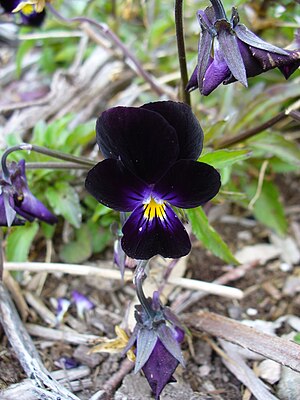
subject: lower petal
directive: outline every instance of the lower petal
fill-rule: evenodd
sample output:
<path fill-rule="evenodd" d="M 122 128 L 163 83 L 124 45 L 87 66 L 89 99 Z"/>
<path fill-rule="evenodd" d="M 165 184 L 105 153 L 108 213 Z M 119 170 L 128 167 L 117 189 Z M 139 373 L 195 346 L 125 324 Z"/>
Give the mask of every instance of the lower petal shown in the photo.
<path fill-rule="evenodd" d="M 157 215 L 153 216 L 152 212 L 145 215 L 145 205 L 141 204 L 132 213 L 124 225 L 122 231 L 124 235 L 121 242 L 123 250 L 129 257 L 137 259 L 148 259 L 155 255 L 159 254 L 164 257 L 175 258 L 179 258 L 189 253 L 191 246 L 189 237 L 184 227 L 177 216 L 174 212 L 171 207 L 166 204 L 162 205 L 163 210 Z"/>

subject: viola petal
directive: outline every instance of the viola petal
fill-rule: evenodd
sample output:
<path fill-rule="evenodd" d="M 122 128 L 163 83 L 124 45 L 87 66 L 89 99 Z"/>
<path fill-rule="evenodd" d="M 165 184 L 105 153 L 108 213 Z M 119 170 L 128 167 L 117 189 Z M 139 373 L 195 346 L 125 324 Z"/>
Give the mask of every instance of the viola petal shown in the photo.
<path fill-rule="evenodd" d="M 234 29 L 235 32 L 237 37 L 242 41 L 252 47 L 253 47 L 269 52 L 275 53 L 283 55 L 288 55 L 287 51 L 271 44 L 266 42 L 257 36 L 251 31 L 243 24 L 237 24 Z"/>
<path fill-rule="evenodd" d="M 166 349 L 159 339 L 158 339 L 156 344 L 151 355 L 148 360 L 143 367 L 143 371 L 148 382 L 154 395 L 156 400 L 158 400 L 161 392 L 168 383 L 177 381 L 172 376 L 177 367 L 178 363 L 177 359 Z"/>
<path fill-rule="evenodd" d="M 154 184 L 176 160 L 178 156 L 179 150 L 177 137 L 175 129 L 160 115 L 144 108 L 126 107 L 116 107 L 103 112 L 96 122 L 96 136 L 98 145 L 106 158 L 110 158 L 121 159 L 125 166 L 129 169 L 137 176 L 149 184 Z"/>
<path fill-rule="evenodd" d="M 202 150 L 203 144 L 203 131 L 197 119 L 193 113 L 191 107 L 183 103 L 168 101 L 159 101 L 161 102 L 156 102 L 145 104 L 142 108 L 153 111 L 159 114 L 175 129 L 179 145 L 179 150 L 178 159 L 189 159 L 196 160 L 199 156 Z"/>
<path fill-rule="evenodd" d="M 218 192 L 221 185 L 220 176 L 216 169 L 205 163 L 189 160 L 180 160 L 172 166 L 166 174 L 155 186 L 153 190 L 157 195 L 176 207 L 185 208 L 193 208 L 202 205 L 214 197 Z"/>
<path fill-rule="evenodd" d="M 231 26 L 229 22 L 224 20 L 218 20 L 215 24 L 216 28 L 218 32 L 218 39 L 220 50 L 223 54 L 223 56 L 231 72 L 235 78 L 239 81 L 246 87 L 248 86 L 245 66 L 239 49 L 237 39 L 235 35 L 231 31 Z"/>
<path fill-rule="evenodd" d="M 191 246 L 189 237 L 184 227 L 177 216 L 171 208 L 165 203 L 163 215 L 155 217 L 151 219 L 145 216 L 145 206 L 141 205 L 136 208 L 123 226 L 122 248 L 129 257 L 146 260 L 155 255 L 159 254 L 164 257 L 179 258 L 189 253 Z"/>
<path fill-rule="evenodd" d="M 124 167 L 123 163 L 121 161 L 113 159 L 106 159 L 98 164 L 89 171 L 85 182 L 85 186 L 88 192 L 94 196 L 99 202 L 117 211 L 131 211 L 135 209 L 138 204 L 140 204 L 143 199 L 143 193 L 145 193 L 146 188 L 146 184 Z"/>
<path fill-rule="evenodd" d="M 229 68 L 222 54 L 219 50 L 215 49 L 215 57 L 208 67 L 204 77 L 201 92 L 202 95 L 208 95 L 217 87 L 229 77 L 231 73 Z"/>
<path fill-rule="evenodd" d="M 47 223 L 52 224 L 57 223 L 57 217 L 48 210 L 47 207 L 32 194 L 28 187 L 25 169 L 25 160 L 20 160 L 17 165 L 13 164 L 11 173 L 10 177 L 13 188 L 14 186 L 15 192 L 13 197 L 14 199 L 14 208 L 16 212 L 27 220 L 32 221 L 37 218 Z"/>

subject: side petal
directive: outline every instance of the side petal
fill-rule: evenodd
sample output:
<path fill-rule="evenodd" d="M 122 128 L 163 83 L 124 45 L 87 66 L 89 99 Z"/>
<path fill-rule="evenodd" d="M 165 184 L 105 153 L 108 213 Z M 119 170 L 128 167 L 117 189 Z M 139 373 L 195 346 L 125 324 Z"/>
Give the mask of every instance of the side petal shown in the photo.
<path fill-rule="evenodd" d="M 199 156 L 202 150 L 203 144 L 203 131 L 196 117 L 192 111 L 191 107 L 184 103 L 169 101 L 163 101 L 159 102 L 155 102 L 146 104 L 141 107 L 158 113 L 176 130 L 179 147 L 179 152 L 178 159 L 189 159 L 196 160 Z"/>
<path fill-rule="evenodd" d="M 206 73 L 209 66 L 212 61 L 211 54 L 213 43 L 213 38 L 210 32 L 206 30 L 202 30 L 201 39 L 200 37 L 198 48 L 198 63 L 197 76 L 198 86 L 201 94 L 203 94 L 203 86 Z"/>
<path fill-rule="evenodd" d="M 234 30 L 238 38 L 250 46 L 258 48 L 266 51 L 284 55 L 288 55 L 287 51 L 271 44 L 266 42 L 257 36 L 244 25 L 242 24 L 237 24 Z"/>
<path fill-rule="evenodd" d="M 54 224 L 58 222 L 57 217 L 48 210 L 45 205 L 34 196 L 28 189 L 23 189 L 23 198 L 20 203 L 17 198 L 15 200 L 15 204 L 14 208 L 18 214 L 31 221 L 36 218 L 40 220 L 50 224 Z"/>
<path fill-rule="evenodd" d="M 191 92 L 196 89 L 198 88 L 198 78 L 197 80 L 198 72 L 198 66 L 197 64 L 191 76 L 185 89 L 186 91 Z"/>
<path fill-rule="evenodd" d="M 231 32 L 231 27 L 230 23 L 224 20 L 216 21 L 215 25 L 218 32 L 218 40 L 220 49 L 229 68 L 234 77 L 239 81 L 246 87 L 248 86 L 246 72 L 244 64 L 238 45 L 236 36 Z"/>
<path fill-rule="evenodd" d="M 253 56 L 260 62 L 263 71 L 265 71 L 278 67 L 282 72 L 286 79 L 300 66 L 300 51 L 289 51 L 287 55 L 284 55 L 270 52 L 259 49 L 258 48 L 250 47 L 251 52 Z"/>
<path fill-rule="evenodd" d="M 150 184 L 155 183 L 170 166 L 176 161 L 179 151 L 177 137 L 175 129 L 159 114 L 143 108 L 127 107 L 116 107 L 103 112 L 96 124 L 96 138 L 99 146 L 106 158 L 110 158 L 121 159 L 126 167 L 131 170 L 134 174 Z"/>
<path fill-rule="evenodd" d="M 144 204 L 137 207 L 127 220 L 122 229 L 123 235 L 121 242 L 123 249 L 128 256 L 137 259 L 149 259 L 155 255 L 159 254 L 164 257 L 175 258 L 179 258 L 189 253 L 191 246 L 189 237 L 184 227 L 177 216 L 171 208 L 165 203 L 163 215 L 150 219 L 145 215 Z"/>
<path fill-rule="evenodd" d="M 220 176 L 216 169 L 205 163 L 188 160 L 179 160 L 154 187 L 153 192 L 176 207 L 185 208 L 193 208 L 205 203 L 214 197 L 218 192 L 221 185 Z"/>
<path fill-rule="evenodd" d="M 106 159 L 96 165 L 89 171 L 85 182 L 85 186 L 88 192 L 94 196 L 99 202 L 117 211 L 132 211 L 143 201 L 147 187 L 145 183 L 143 182 L 127 169 L 121 161 L 113 159 Z"/>
<path fill-rule="evenodd" d="M 201 92 L 202 95 L 208 95 L 223 82 L 226 81 L 231 74 L 227 64 L 222 54 L 218 48 L 217 42 L 216 40 L 215 56 L 213 60 L 210 64 L 206 72 L 203 82 Z"/>

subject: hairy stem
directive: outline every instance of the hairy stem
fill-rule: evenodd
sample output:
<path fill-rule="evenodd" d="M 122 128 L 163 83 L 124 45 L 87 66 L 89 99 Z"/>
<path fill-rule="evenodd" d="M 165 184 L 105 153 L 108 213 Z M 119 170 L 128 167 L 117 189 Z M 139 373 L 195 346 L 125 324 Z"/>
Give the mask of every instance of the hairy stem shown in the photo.
<path fill-rule="evenodd" d="M 90 18 L 82 16 L 71 18 L 66 18 L 59 13 L 56 9 L 54 9 L 50 3 L 47 3 L 47 7 L 52 14 L 59 19 L 69 24 L 74 23 L 88 23 L 98 29 L 116 45 L 121 50 L 125 57 L 129 59 L 135 66 L 136 70 L 143 79 L 148 82 L 152 90 L 156 92 L 160 96 L 165 94 L 164 90 L 155 82 L 155 78 L 148 73 L 144 69 L 140 63 L 137 59 L 131 52 L 122 42 L 116 34 L 112 31 L 109 28 L 106 24 L 98 22 Z"/>
<path fill-rule="evenodd" d="M 180 96 L 183 102 L 191 106 L 190 93 L 185 89 L 188 82 L 188 76 L 186 60 L 185 45 L 184 41 L 183 24 L 183 0 L 175 0 L 175 16 L 176 34 L 178 54 L 179 63 L 181 78 Z"/>

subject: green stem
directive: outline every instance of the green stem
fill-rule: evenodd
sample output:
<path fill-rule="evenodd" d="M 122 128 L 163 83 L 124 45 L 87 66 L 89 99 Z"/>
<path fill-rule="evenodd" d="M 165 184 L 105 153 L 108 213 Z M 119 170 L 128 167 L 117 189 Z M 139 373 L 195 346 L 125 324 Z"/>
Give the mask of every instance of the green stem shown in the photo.
<path fill-rule="evenodd" d="M 176 34 L 178 54 L 179 63 L 181 78 L 180 96 L 183 102 L 191 106 L 190 92 L 186 91 L 186 87 L 188 82 L 188 76 L 186 60 L 186 56 L 184 39 L 183 24 L 183 0 L 175 0 L 175 18 Z"/>
<path fill-rule="evenodd" d="M 7 159 L 8 155 L 15 151 L 23 150 L 28 151 L 33 151 L 55 158 L 76 163 L 88 167 L 93 167 L 95 164 L 95 162 L 82 157 L 80 157 L 68 154 L 55 150 L 51 150 L 45 147 L 37 146 L 32 144 L 22 143 L 22 144 L 10 147 L 2 154 L 1 161 L 1 165 L 3 173 L 5 179 L 9 179 L 9 171 L 7 165 Z"/>
<path fill-rule="evenodd" d="M 83 165 L 75 163 L 69 162 L 27 162 L 26 164 L 26 168 L 27 170 L 32 169 L 30 170 L 37 169 L 57 169 L 62 170 L 69 169 L 67 170 L 76 169 L 80 170 L 83 169 L 90 169 L 90 165 Z"/>
<path fill-rule="evenodd" d="M 136 288 L 137 296 L 143 308 L 150 318 L 153 319 L 155 315 L 155 313 L 145 295 L 143 291 L 142 284 L 146 277 L 145 269 L 147 265 L 148 261 L 144 260 L 140 260 L 142 261 L 139 261 L 135 272 L 134 281 Z"/>
<path fill-rule="evenodd" d="M 214 9 L 216 18 L 217 20 L 219 19 L 223 19 L 227 20 L 227 16 L 226 15 L 225 10 L 221 1 L 219 0 L 210 0 Z"/>

